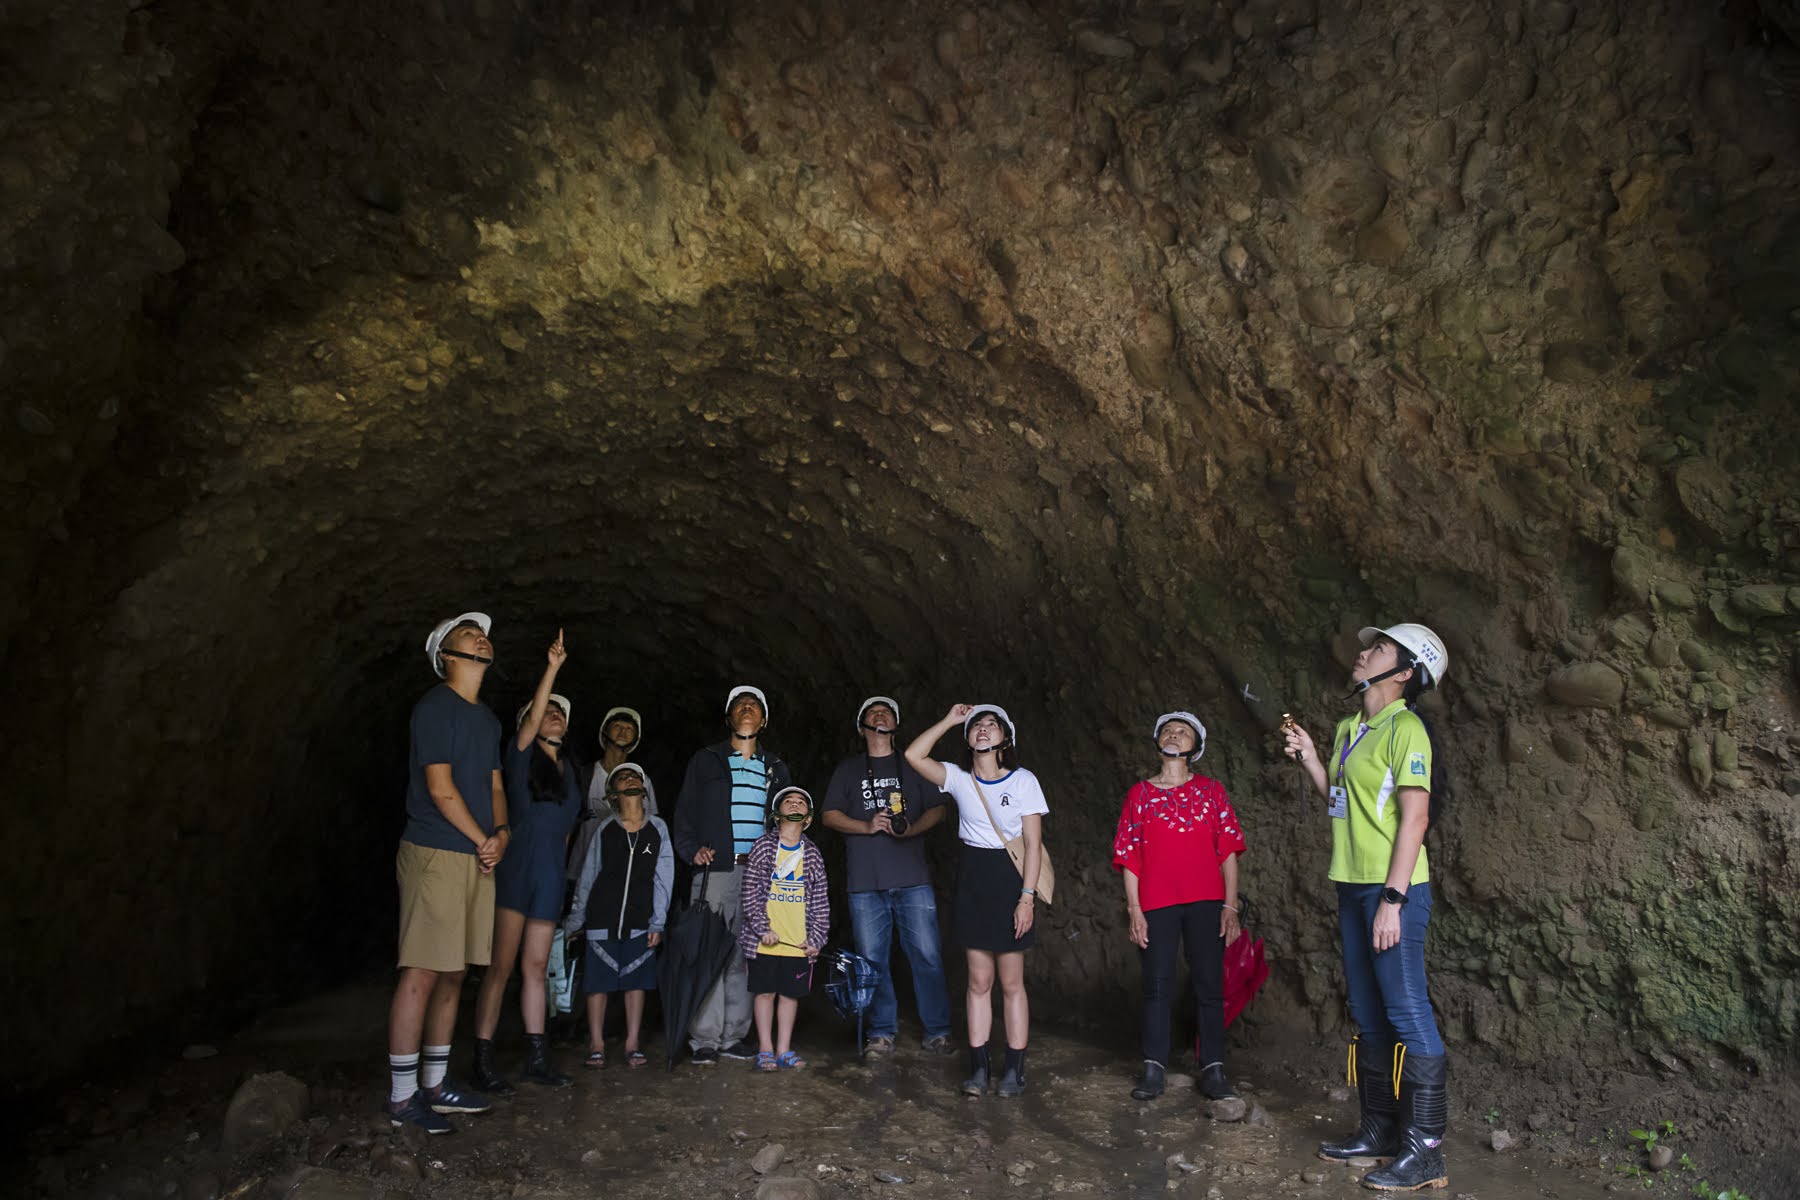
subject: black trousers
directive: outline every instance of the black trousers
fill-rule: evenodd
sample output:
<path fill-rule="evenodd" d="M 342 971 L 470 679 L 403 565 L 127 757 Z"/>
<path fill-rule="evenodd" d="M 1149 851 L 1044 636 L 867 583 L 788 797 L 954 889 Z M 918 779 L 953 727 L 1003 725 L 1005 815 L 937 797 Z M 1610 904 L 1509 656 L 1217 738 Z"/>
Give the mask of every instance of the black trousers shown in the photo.
<path fill-rule="evenodd" d="M 1168 906 L 1145 911 L 1149 945 L 1141 953 L 1144 989 L 1142 1047 L 1143 1058 L 1170 1066 L 1170 1033 L 1175 1001 L 1177 943 L 1184 943 L 1198 1007 L 1199 1033 L 1198 1067 L 1223 1062 L 1225 1047 L 1222 992 L 1224 942 L 1219 932 L 1223 901 L 1215 900 Z"/>

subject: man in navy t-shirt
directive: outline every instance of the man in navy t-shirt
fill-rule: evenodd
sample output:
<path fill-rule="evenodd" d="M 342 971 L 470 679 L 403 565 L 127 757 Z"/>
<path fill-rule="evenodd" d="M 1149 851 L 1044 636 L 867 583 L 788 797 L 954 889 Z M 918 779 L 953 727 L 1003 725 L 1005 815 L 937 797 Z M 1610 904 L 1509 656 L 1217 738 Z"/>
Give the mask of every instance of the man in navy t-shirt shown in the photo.
<path fill-rule="evenodd" d="M 410 1122 L 433 1134 L 454 1131 L 442 1113 L 485 1113 L 492 1106 L 485 1096 L 456 1088 L 446 1074 L 465 967 L 490 962 L 494 910 L 493 871 L 510 841 L 500 763 L 500 725 L 493 712 L 476 697 L 493 654 L 490 619 L 483 613 L 466 613 L 438 624 L 426 641 L 428 660 L 443 683 L 426 693 L 412 711 L 406 825 L 395 861 L 400 891 L 399 978 L 390 1013 L 389 1046 L 391 1089 L 386 1111 L 395 1128 Z"/>

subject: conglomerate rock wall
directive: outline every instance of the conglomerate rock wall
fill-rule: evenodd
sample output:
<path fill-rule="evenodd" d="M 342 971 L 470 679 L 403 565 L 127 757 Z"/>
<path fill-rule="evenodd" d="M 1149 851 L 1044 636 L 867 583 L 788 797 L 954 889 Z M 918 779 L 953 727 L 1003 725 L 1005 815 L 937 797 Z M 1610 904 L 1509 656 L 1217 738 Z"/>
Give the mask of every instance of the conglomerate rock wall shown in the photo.
<path fill-rule="evenodd" d="M 498 0 L 191 6 L 17 1 L 0 9 L 0 370 L 6 384 L 0 610 L 14 846 L 0 936 L 25 1085 L 55 1075 L 105 1040 L 380 947 L 406 707 L 428 681 L 417 646 L 432 620 L 473 605 L 494 612 L 506 675 L 491 698 L 510 713 L 557 626 L 568 630 L 578 731 L 616 700 L 646 709 L 665 766 L 709 736 L 725 684 L 748 677 L 771 691 L 777 744 L 819 786 L 862 694 L 895 692 L 915 729 L 953 699 L 995 697 L 1019 718 L 1022 756 L 1046 779 L 1063 890 L 1032 968 L 1070 1011 L 1099 1011 L 1136 987 L 1107 847 L 1125 784 L 1150 766 L 1148 722 L 1167 707 L 1193 706 L 1212 726 L 1205 766 L 1232 790 L 1252 841 L 1243 873 L 1277 976 L 1255 1019 L 1342 1025 L 1326 823 L 1273 750 L 1282 711 L 1327 733 L 1358 626 L 1411 618 L 1435 626 L 1453 654 L 1448 687 L 1428 703 L 1454 790 L 1433 835 L 1435 997 L 1449 1038 L 1510 1062 L 1650 1060 L 1713 1079 L 1793 1067 L 1800 1052 L 1800 738 L 1795 737 L 1800 508 L 1792 483 L 1800 275 L 1794 24 L 1785 6 L 1543 3 L 849 4 L 840 0 L 612 5 Z"/>

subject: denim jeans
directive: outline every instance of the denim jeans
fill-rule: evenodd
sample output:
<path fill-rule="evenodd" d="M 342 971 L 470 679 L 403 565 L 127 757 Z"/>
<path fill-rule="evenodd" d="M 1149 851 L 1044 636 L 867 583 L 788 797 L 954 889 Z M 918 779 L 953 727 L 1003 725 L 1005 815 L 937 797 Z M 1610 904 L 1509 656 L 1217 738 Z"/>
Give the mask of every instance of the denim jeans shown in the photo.
<path fill-rule="evenodd" d="M 1351 884 L 1337 883 L 1343 958 L 1351 1015 L 1366 1040 L 1382 1045 L 1404 1043 L 1409 1054 L 1441 1056 L 1445 1053 L 1428 997 L 1423 950 L 1432 906 L 1431 890 L 1427 882 L 1410 886 L 1408 903 L 1400 909 L 1401 937 L 1399 943 L 1378 955 L 1372 945 L 1372 929 L 1384 884 Z"/>
<path fill-rule="evenodd" d="M 935 895 L 930 884 L 912 887 L 850 893 L 849 898 L 857 954 L 869 960 L 880 974 L 870 1014 L 868 1037 L 894 1038 L 897 1033 L 897 1000 L 889 964 L 893 931 L 898 927 L 899 939 L 911 969 L 919 1014 L 927 1039 L 951 1034 L 951 1015 L 942 960 Z"/>

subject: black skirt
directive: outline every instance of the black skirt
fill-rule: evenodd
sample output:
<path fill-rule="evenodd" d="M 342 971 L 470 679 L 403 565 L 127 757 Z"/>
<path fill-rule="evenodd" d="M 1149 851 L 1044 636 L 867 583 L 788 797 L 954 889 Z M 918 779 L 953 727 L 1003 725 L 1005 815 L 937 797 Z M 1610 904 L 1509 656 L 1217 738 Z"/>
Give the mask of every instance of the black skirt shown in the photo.
<path fill-rule="evenodd" d="M 966 948 L 999 954 L 1026 950 L 1035 943 L 1036 924 L 1021 939 L 1013 937 L 1013 917 L 1023 889 L 1022 877 L 1005 850 L 976 847 L 962 843 L 955 895 L 954 937 L 957 943 Z"/>

